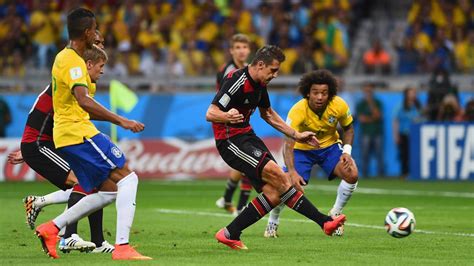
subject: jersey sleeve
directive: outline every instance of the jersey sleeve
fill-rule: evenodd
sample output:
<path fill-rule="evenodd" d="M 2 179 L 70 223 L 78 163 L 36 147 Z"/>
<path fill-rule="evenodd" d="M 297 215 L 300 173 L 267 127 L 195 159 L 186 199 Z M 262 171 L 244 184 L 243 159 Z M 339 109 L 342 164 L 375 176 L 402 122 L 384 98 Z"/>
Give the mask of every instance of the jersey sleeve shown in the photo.
<path fill-rule="evenodd" d="M 345 127 L 349 125 L 353 122 L 353 118 L 349 107 L 347 103 L 345 101 L 341 101 L 340 107 L 340 111 L 339 122 L 342 127 Z"/>
<path fill-rule="evenodd" d="M 221 87 L 215 96 L 212 102 L 212 104 L 214 104 L 218 106 L 222 111 L 226 111 L 230 110 L 236 101 L 240 94 L 240 88 L 236 88 L 234 85 L 233 79 L 229 79 L 225 78 L 222 81 Z"/>
<path fill-rule="evenodd" d="M 258 107 L 267 108 L 268 108 L 272 105 L 270 105 L 270 101 L 267 89 L 266 88 L 262 90 L 262 93 L 261 98 L 258 104 Z"/>
<path fill-rule="evenodd" d="M 87 76 L 88 74 L 87 69 L 85 63 L 82 59 L 83 58 L 76 58 L 72 59 L 71 57 L 71 59 L 66 66 L 65 70 L 63 73 L 63 79 L 69 89 L 71 90 L 76 86 L 83 86 L 87 88 L 88 88 L 88 81 Z"/>
<path fill-rule="evenodd" d="M 287 116 L 286 123 L 292 128 L 298 131 L 300 131 L 300 125 L 303 123 L 304 119 L 304 110 L 303 110 L 296 105 L 294 105 L 290 110 Z"/>

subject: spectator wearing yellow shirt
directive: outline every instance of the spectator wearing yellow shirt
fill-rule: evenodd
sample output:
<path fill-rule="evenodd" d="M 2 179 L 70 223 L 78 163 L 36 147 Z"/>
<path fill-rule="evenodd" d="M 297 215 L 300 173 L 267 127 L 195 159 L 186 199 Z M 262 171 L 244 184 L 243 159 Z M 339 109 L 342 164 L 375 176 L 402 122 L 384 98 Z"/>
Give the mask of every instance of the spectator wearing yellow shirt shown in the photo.
<path fill-rule="evenodd" d="M 59 31 L 60 15 L 50 10 L 50 1 L 37 1 L 38 6 L 32 14 L 30 21 L 30 26 L 29 31 L 35 47 L 37 49 L 36 54 L 38 62 L 38 67 L 42 69 L 46 68 L 48 65 L 48 59 L 53 58 L 47 56 L 50 54 L 54 54 L 56 50 L 55 42 L 58 40 Z"/>
<path fill-rule="evenodd" d="M 474 70 L 474 30 L 470 30 L 472 31 L 469 31 L 466 39 L 455 46 L 455 54 L 457 69 L 463 72 L 473 72 Z"/>

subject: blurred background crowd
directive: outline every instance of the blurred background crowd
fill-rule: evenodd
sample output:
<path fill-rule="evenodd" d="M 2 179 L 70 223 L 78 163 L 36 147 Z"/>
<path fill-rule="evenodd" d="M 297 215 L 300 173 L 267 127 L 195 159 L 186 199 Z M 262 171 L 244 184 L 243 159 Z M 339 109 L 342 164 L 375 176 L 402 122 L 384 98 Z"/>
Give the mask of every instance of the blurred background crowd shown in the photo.
<path fill-rule="evenodd" d="M 327 68 L 340 73 L 348 63 L 350 55 L 350 41 L 358 22 L 367 16 L 369 1 L 330 0 L 318 1 L 290 0 L 282 1 L 240 0 L 233 1 L 219 0 L 137 0 L 56 1 L 52 0 L 25 0 L 23 1 L 0 1 L 0 72 L 7 76 L 24 76 L 28 67 L 38 70 L 48 69 L 56 53 L 64 46 L 67 39 L 67 32 L 64 26 L 67 10 L 81 3 L 95 12 L 111 59 L 107 67 L 110 73 L 121 76 L 136 75 L 156 76 L 161 75 L 190 76 L 214 74 L 217 68 L 228 60 L 227 50 L 230 37 L 237 32 L 249 35 L 254 45 L 254 49 L 266 43 L 276 44 L 284 49 L 287 59 L 281 70 L 283 74 L 300 73 L 316 68 Z"/>

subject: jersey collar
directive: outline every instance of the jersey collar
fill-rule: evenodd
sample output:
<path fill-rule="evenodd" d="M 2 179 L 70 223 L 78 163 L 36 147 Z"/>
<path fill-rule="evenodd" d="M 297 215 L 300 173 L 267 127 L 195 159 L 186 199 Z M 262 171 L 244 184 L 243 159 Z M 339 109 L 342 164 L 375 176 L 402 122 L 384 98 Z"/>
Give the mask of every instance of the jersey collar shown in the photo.
<path fill-rule="evenodd" d="M 253 80 L 248 71 L 248 66 L 245 66 L 243 69 L 246 76 L 253 88 L 258 89 L 264 89 L 267 87 L 261 83 L 257 83 L 257 82 Z"/>

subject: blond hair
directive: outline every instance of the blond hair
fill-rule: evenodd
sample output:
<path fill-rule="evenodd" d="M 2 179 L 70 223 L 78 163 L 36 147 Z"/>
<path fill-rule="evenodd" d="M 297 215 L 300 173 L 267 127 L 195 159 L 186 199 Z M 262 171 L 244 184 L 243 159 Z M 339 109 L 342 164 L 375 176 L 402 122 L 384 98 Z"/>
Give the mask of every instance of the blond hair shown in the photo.
<path fill-rule="evenodd" d="M 83 58 L 85 62 L 90 61 L 92 61 L 93 63 L 97 63 L 100 61 L 98 60 L 103 60 L 105 63 L 108 59 L 107 53 L 104 50 L 100 48 L 96 45 L 92 45 L 94 46 L 90 49 L 86 49 L 84 53 Z"/>
<path fill-rule="evenodd" d="M 241 43 L 250 44 L 250 39 L 247 35 L 239 33 L 232 36 L 230 44 L 230 47 L 233 47 L 235 43 Z"/>

